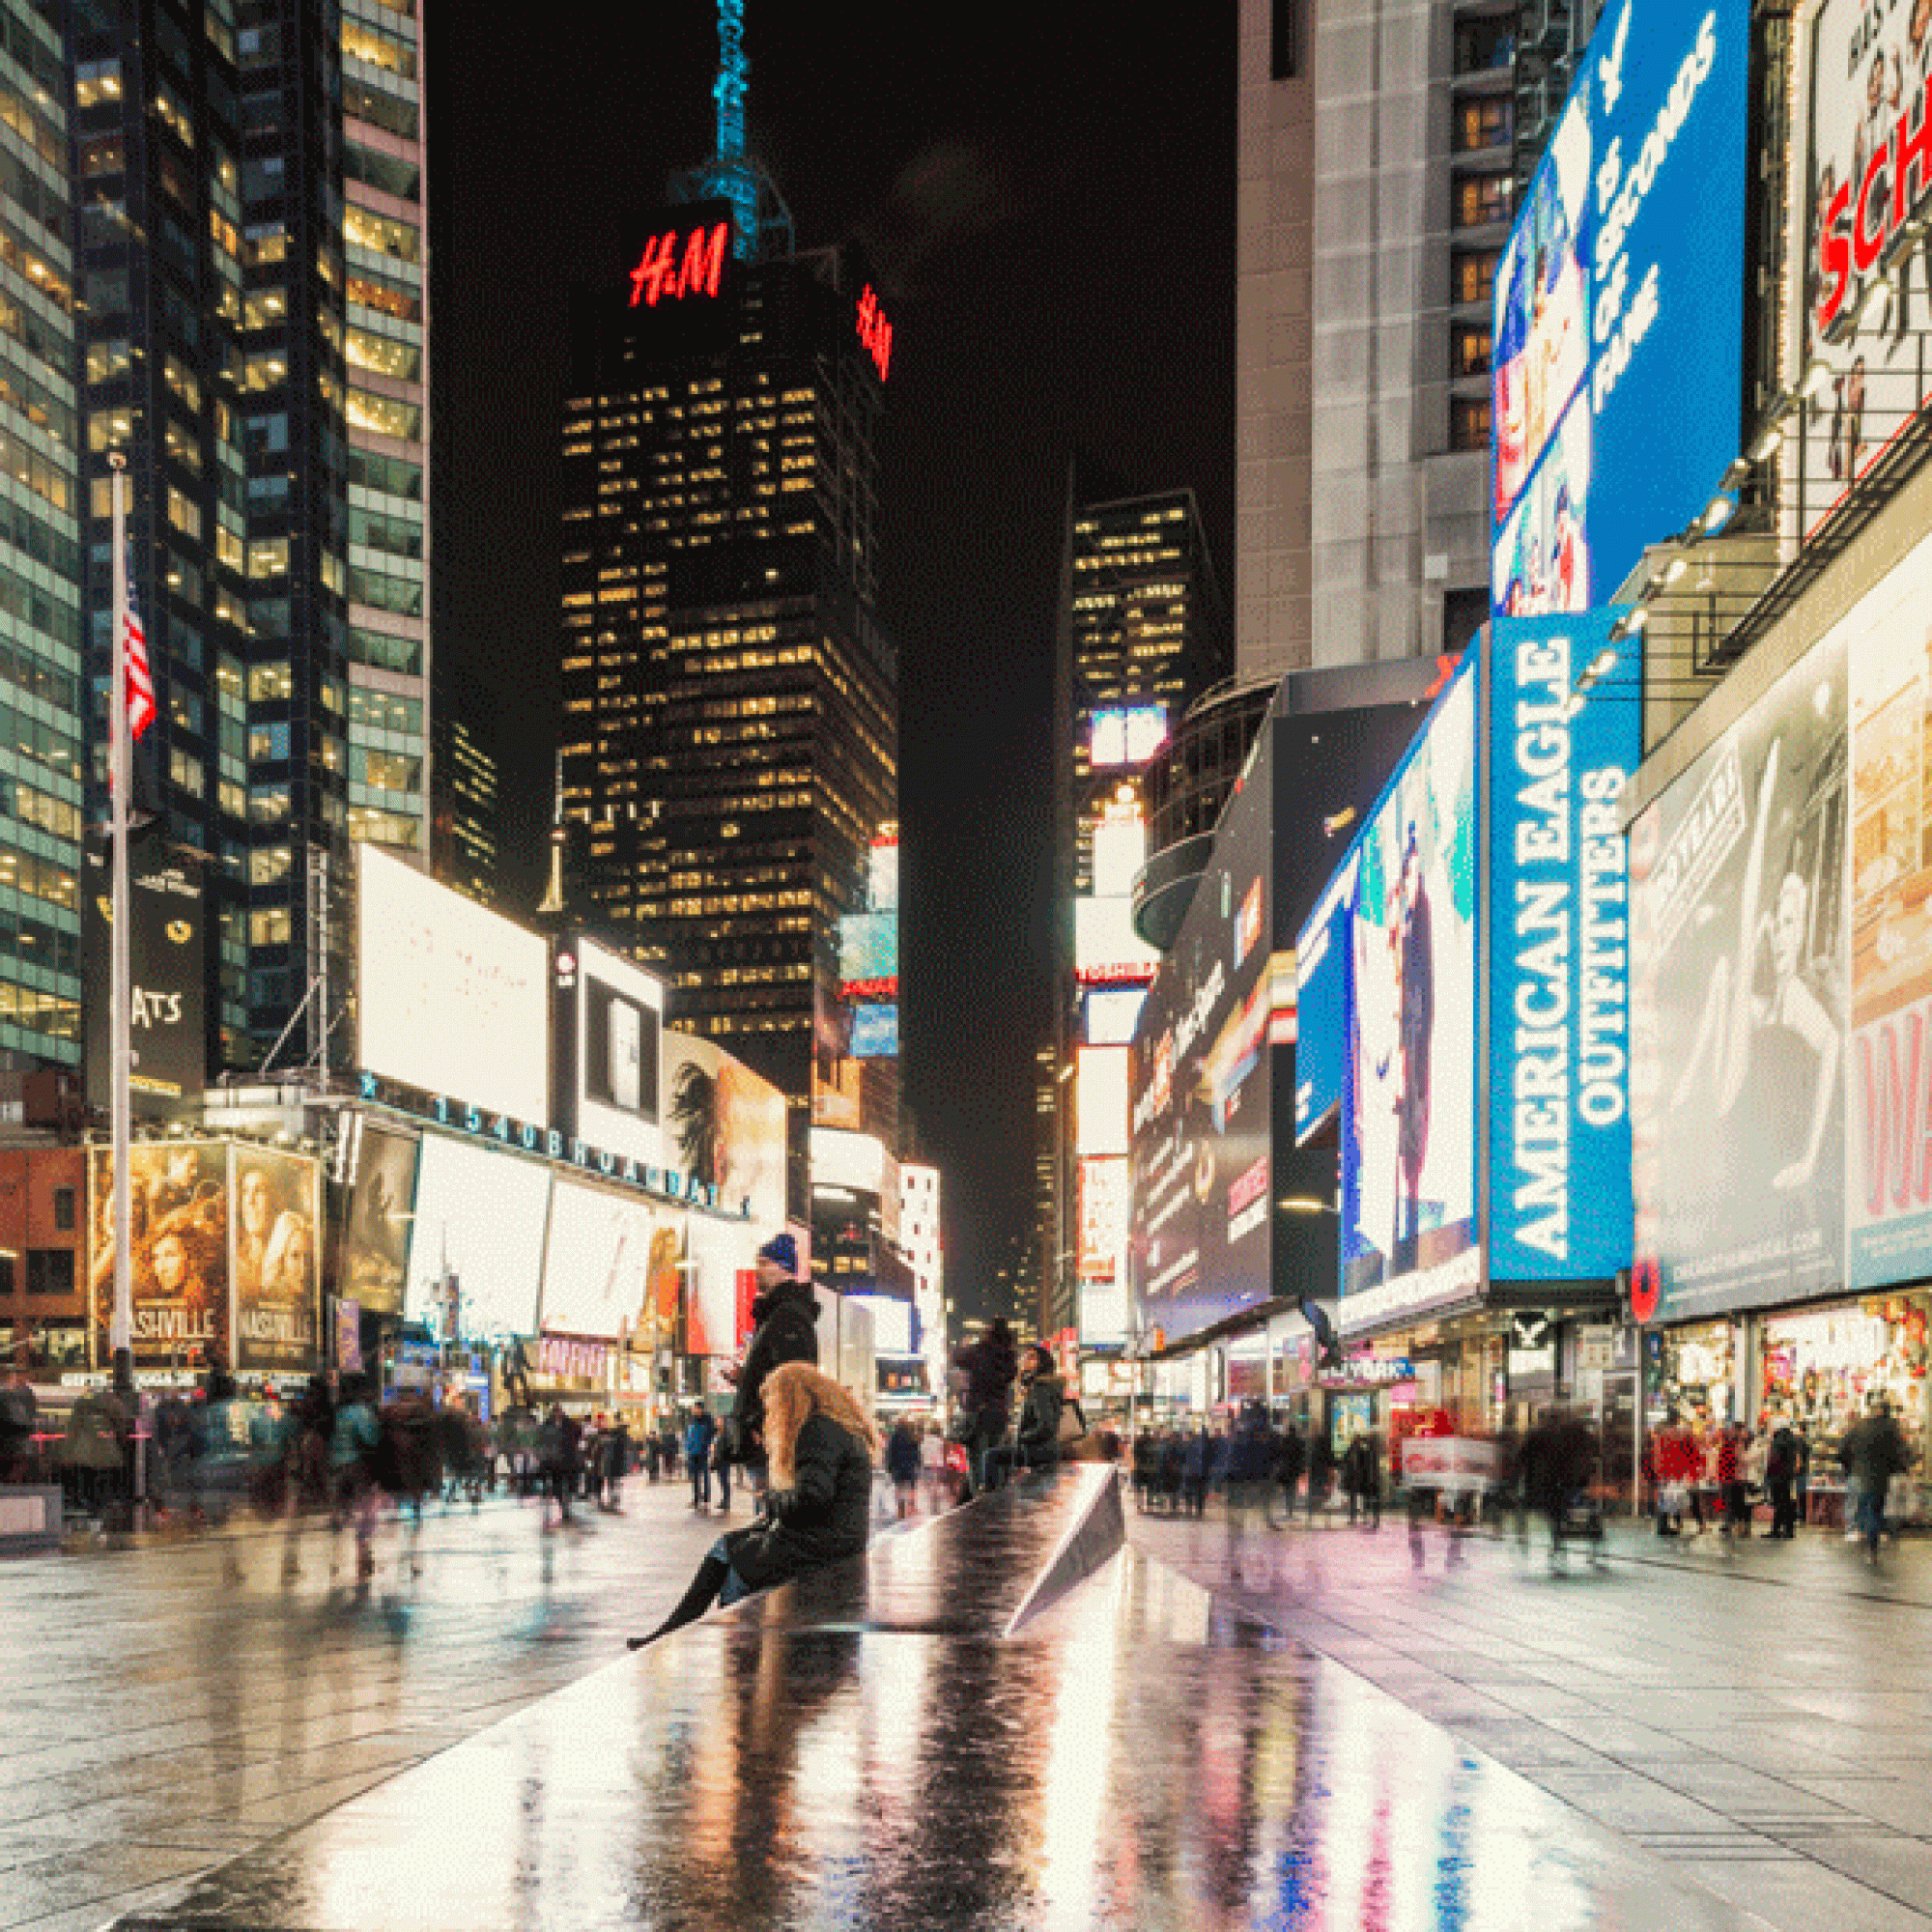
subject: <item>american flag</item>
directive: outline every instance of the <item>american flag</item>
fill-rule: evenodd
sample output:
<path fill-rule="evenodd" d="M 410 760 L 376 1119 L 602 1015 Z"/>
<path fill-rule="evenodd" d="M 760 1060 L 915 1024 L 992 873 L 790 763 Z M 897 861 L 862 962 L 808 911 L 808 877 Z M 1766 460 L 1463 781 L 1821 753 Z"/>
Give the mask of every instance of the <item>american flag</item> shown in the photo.
<path fill-rule="evenodd" d="M 128 714 L 130 741 L 138 741 L 156 718 L 156 699 L 145 632 L 138 609 L 130 555 L 126 580 L 124 621 Z"/>

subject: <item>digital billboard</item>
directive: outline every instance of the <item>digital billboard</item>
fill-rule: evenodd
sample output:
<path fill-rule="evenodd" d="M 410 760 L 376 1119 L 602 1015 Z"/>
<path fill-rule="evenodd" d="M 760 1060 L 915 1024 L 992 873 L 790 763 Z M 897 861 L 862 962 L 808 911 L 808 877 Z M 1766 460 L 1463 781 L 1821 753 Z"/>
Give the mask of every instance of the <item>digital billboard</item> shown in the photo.
<path fill-rule="evenodd" d="M 1480 1278 L 1475 1198 L 1475 1042 L 1469 1017 L 1477 1007 L 1476 666 L 1467 659 L 1443 694 L 1355 843 L 1354 892 L 1349 902 L 1349 1022 L 1341 1121 L 1340 1248 L 1344 1294 L 1362 1297 L 1381 1289 L 1390 1308 L 1419 1309 L 1472 1288 Z"/>
<path fill-rule="evenodd" d="M 898 1009 L 896 1003 L 867 1003 L 852 1007 L 851 1055 L 856 1059 L 896 1059 L 899 1050 Z"/>
<path fill-rule="evenodd" d="M 1804 99 L 1799 122 L 1804 172 L 1794 206 L 1789 254 L 1800 274 L 1793 304 L 1802 318 L 1800 368 L 1819 371 L 1804 397 L 1801 448 L 1783 466 L 1806 535 L 1816 530 L 1932 396 L 1932 366 L 1924 353 L 1924 332 L 1932 324 L 1932 242 L 1921 229 L 1932 201 L 1932 9 L 1918 2 L 1881 6 L 1874 0 L 1826 0 L 1810 9 L 1798 62 Z M 1890 297 L 1868 308 L 1881 277 L 1889 277 Z"/>
<path fill-rule="evenodd" d="M 207 1363 L 211 1349 L 232 1363 L 228 1145 L 221 1142 L 142 1142 L 129 1150 L 131 1316 L 130 1348 L 139 1367 L 198 1366 Z M 89 1173 L 91 1230 L 89 1267 L 94 1321 L 103 1334 L 111 1327 L 114 1299 L 113 1154 L 106 1147 L 90 1149 Z"/>
<path fill-rule="evenodd" d="M 1166 706 L 1152 703 L 1098 709 L 1092 716 L 1089 742 L 1090 770 L 1129 769 L 1145 765 L 1165 743 L 1169 730 Z"/>
<path fill-rule="evenodd" d="M 319 1365 L 321 1168 L 312 1157 L 272 1148 L 237 1145 L 232 1150 L 230 1268 L 235 1312 L 233 1367 L 242 1372 L 313 1373 Z"/>
<path fill-rule="evenodd" d="M 1127 1048 L 1081 1046 L 1075 1048 L 1074 1110 L 1076 1152 L 1082 1155 L 1122 1155 L 1128 1151 L 1128 1052 Z"/>
<path fill-rule="evenodd" d="M 1146 1000 L 1129 1060 L 1130 1263 L 1141 1323 L 1177 1338 L 1269 1297 L 1271 1263 L 1271 1091 L 1267 1040 L 1270 1002 L 1272 748 L 1265 730 L 1246 778 L 1223 813 L 1211 863 Z M 1082 1154 L 1113 1151 L 1082 1135 Z M 1106 1197 L 1097 1192 L 1090 1205 L 1099 1214 Z M 1083 1240 L 1089 1201 L 1082 1195 Z"/>
<path fill-rule="evenodd" d="M 1306 1140 L 1339 1110 L 1343 1094 L 1350 945 L 1350 910 L 1355 889 L 1356 863 L 1351 859 L 1340 871 L 1304 928 L 1296 952 L 1297 991 L 1294 1122 L 1296 1142 Z"/>
<path fill-rule="evenodd" d="M 1087 1044 L 1097 1046 L 1123 1046 L 1131 1043 L 1147 995 L 1145 987 L 1136 986 L 1123 988 L 1095 987 L 1083 994 L 1085 1018 L 1084 1037 Z"/>
<path fill-rule="evenodd" d="M 753 1330 L 751 1308 L 756 1292 L 754 1262 L 756 1245 L 763 1236 L 746 1228 L 694 1214 L 688 1223 L 684 1347 L 687 1353 L 703 1356 L 734 1356 L 741 1352 Z M 818 1336 L 822 1351 L 828 1348 L 832 1337 L 822 1322 Z"/>
<path fill-rule="evenodd" d="M 346 1188 L 334 1277 L 337 1293 L 378 1313 L 402 1313 L 420 1143 L 416 1136 L 378 1126 L 363 1114 L 349 1114 L 341 1130 L 350 1138 L 345 1152 Z"/>
<path fill-rule="evenodd" d="M 670 1342 L 679 1303 L 687 1215 L 680 1209 L 653 1205 L 611 1191 L 557 1179 L 553 1190 L 546 1245 L 540 1320 L 543 1331 L 606 1341 L 645 1331 L 655 1310 L 663 1341 Z"/>
<path fill-rule="evenodd" d="M 1076 1272 L 1081 1281 L 1113 1282 L 1123 1278 L 1126 1248 L 1130 1231 L 1130 1161 L 1124 1156 L 1083 1157 L 1078 1163 L 1078 1231 Z"/>
<path fill-rule="evenodd" d="M 1629 1091 L 1628 865 L 1620 799 L 1641 756 L 1641 633 L 1616 638 L 1620 611 L 1611 608 L 1573 617 L 1496 621 L 1489 655 L 1490 1078 L 1489 1274 L 1492 1281 L 1589 1281 L 1612 1278 L 1629 1259 L 1632 1215 Z"/>
<path fill-rule="evenodd" d="M 1513 615 L 1574 612 L 1606 601 L 1650 544 L 1679 532 L 1707 506 L 1740 447 L 1742 407 L 1751 14 L 1749 0 L 1686 7 L 1677 0 L 1615 0 L 1603 11 L 1555 136 L 1530 184 L 1494 281 L 1492 400 L 1494 465 L 1492 609 Z"/>
<path fill-rule="evenodd" d="M 869 1313 L 872 1323 L 873 1350 L 876 1356 L 907 1357 L 916 1354 L 914 1304 L 909 1300 L 888 1295 L 854 1293 L 842 1297 L 841 1310 L 864 1309 Z"/>
<path fill-rule="evenodd" d="M 1161 956 L 1133 931 L 1131 898 L 1123 896 L 1079 897 L 1074 901 L 1076 980 L 1083 985 L 1144 983 L 1151 979 Z"/>
<path fill-rule="evenodd" d="M 746 1203 L 753 1222 L 770 1230 L 783 1225 L 786 1201 L 786 1102 L 781 1092 L 708 1038 L 668 1032 L 663 1037 L 661 1108 L 668 1164 L 717 1188 L 720 1206 L 733 1211 Z"/>
<path fill-rule="evenodd" d="M 896 911 L 871 911 L 843 915 L 839 921 L 839 972 L 844 998 L 890 998 L 895 993 L 898 975 L 898 920 Z"/>
<path fill-rule="evenodd" d="M 444 1333 L 447 1328 L 439 1292 L 445 1266 L 460 1279 L 459 1333 L 468 1341 L 535 1334 L 539 1288 L 543 1277 L 551 1175 L 543 1163 L 433 1133 L 422 1139 L 404 1313 L 408 1319 Z"/>
<path fill-rule="evenodd" d="M 547 941 L 476 904 L 376 846 L 358 845 L 357 999 L 359 1065 L 366 1071 L 526 1122 L 547 1126 L 550 1116 L 550 951 Z"/>
<path fill-rule="evenodd" d="M 665 1165 L 660 1063 L 664 1001 L 663 981 L 594 940 L 579 934 L 557 949 L 556 961 L 558 1110 L 576 1135 L 603 1150 L 652 1165 Z"/>
<path fill-rule="evenodd" d="M 1672 1320 L 1813 1295 L 1842 1281 L 1845 1163 L 1842 1081 L 1845 1037 L 1846 627 L 1842 624 L 1781 677 L 1631 826 L 1635 1308 Z"/>

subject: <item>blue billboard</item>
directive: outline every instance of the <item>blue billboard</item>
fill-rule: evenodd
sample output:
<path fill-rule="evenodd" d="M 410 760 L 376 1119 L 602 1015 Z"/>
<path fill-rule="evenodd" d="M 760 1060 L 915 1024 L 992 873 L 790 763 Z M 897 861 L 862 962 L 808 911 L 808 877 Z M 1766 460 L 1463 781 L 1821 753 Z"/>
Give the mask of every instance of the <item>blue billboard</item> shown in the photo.
<path fill-rule="evenodd" d="M 1492 608 L 1500 615 L 1579 612 L 1612 596 L 1647 546 L 1682 531 L 1710 502 L 1741 445 L 1751 13 L 1750 0 L 1716 0 L 1702 9 L 1674 0 L 1615 0 L 1605 11 L 1548 154 L 1533 178 L 1495 276 L 1492 395 L 1493 502 Z"/>
<path fill-rule="evenodd" d="M 1296 952 L 1297 989 L 1294 1115 L 1296 1144 L 1306 1141 L 1340 1107 L 1343 1093 L 1350 948 L 1349 917 L 1356 867 L 1351 860 L 1331 885 L 1306 924 Z"/>
<path fill-rule="evenodd" d="M 1620 799 L 1641 757 L 1641 633 L 1616 639 L 1617 609 L 1566 617 L 1497 621 L 1491 635 L 1488 845 L 1490 872 L 1489 1276 L 1493 1282 L 1606 1280 L 1629 1262 L 1632 1239 L 1628 863 Z"/>

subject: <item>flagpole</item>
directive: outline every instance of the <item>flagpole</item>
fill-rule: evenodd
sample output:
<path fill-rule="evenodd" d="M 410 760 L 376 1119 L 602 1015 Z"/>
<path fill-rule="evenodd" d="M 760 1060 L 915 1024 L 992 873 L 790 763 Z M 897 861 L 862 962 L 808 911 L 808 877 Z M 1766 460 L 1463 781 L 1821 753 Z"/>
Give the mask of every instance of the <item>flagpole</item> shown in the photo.
<path fill-rule="evenodd" d="M 127 672 L 128 554 L 126 540 L 126 456 L 118 450 L 109 455 L 112 477 L 112 673 L 110 677 L 111 911 L 110 928 L 111 1069 L 110 1129 L 113 1164 L 114 1302 L 110 1332 L 114 1388 L 125 1399 L 132 1397 L 130 1151 L 131 1132 L 130 1044 L 131 968 L 128 836 L 131 767 Z"/>

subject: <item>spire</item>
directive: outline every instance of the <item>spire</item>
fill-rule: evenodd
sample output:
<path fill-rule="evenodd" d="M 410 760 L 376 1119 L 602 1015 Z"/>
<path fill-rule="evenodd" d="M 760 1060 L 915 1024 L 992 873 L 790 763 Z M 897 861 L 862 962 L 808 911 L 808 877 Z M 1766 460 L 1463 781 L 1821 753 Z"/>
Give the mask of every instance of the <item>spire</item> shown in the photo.
<path fill-rule="evenodd" d="M 568 834 L 564 813 L 562 753 L 558 751 L 555 761 L 554 795 L 553 826 L 549 835 L 550 856 L 550 874 L 545 895 L 537 909 L 538 917 L 560 919 L 566 914 L 565 862 Z"/>
<path fill-rule="evenodd" d="M 672 177 L 671 197 L 679 202 L 720 198 L 732 205 L 735 253 L 740 260 L 753 261 L 791 252 L 795 240 L 790 213 L 768 176 L 752 156 L 748 146 L 746 111 L 750 66 L 745 44 L 745 0 L 718 0 L 719 70 L 712 91 L 716 108 L 716 153 L 705 162 Z"/>

